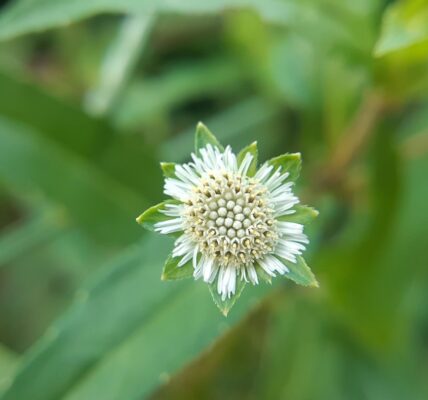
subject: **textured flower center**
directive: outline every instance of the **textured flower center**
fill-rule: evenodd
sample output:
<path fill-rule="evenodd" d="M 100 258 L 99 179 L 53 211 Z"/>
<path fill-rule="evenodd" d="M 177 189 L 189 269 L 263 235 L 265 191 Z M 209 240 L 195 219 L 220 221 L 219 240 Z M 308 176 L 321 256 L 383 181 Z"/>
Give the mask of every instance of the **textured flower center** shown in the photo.
<path fill-rule="evenodd" d="M 220 265 L 230 265 L 235 266 L 252 264 L 266 254 L 273 251 L 278 240 L 276 223 L 266 198 L 267 192 L 266 188 L 255 180 L 246 176 L 224 172 L 213 171 L 203 176 L 200 181 L 199 185 L 195 187 L 193 195 L 186 205 L 184 215 L 186 231 L 198 245 L 201 252 L 208 256 L 215 258 Z"/>

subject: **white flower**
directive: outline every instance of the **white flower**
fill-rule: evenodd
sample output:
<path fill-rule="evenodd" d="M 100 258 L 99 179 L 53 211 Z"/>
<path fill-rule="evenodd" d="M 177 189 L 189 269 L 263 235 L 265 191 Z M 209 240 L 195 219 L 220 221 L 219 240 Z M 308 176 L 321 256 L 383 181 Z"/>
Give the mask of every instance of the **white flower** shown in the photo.
<path fill-rule="evenodd" d="M 199 150 L 198 155 L 192 154 L 192 162 L 174 166 L 174 176 L 165 179 L 164 193 L 177 201 L 165 204 L 160 211 L 166 218 L 154 225 L 155 230 L 163 234 L 181 234 L 176 240 L 172 255 L 179 260 L 177 265 L 178 269 L 191 262 L 193 266 L 193 276 L 210 284 L 216 284 L 216 289 L 223 301 L 234 295 L 239 281 L 250 282 L 254 285 L 258 284 L 261 276 L 272 276 L 288 274 L 290 265 L 295 264 L 308 243 L 303 224 L 284 220 L 284 216 L 295 214 L 299 200 L 292 191 L 294 182 L 289 180 L 289 172 L 266 162 L 255 174 L 249 174 L 250 168 L 255 160 L 252 152 L 247 152 L 240 163 L 229 146 L 224 151 L 215 146 L 209 144 Z"/>

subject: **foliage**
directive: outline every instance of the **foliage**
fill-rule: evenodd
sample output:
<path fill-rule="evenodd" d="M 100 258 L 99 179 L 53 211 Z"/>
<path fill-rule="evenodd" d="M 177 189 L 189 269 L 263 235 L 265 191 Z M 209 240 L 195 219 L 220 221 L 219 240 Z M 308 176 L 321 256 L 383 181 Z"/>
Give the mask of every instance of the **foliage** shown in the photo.
<path fill-rule="evenodd" d="M 337 0 L 209 0 L 203 1 L 11 0 L 0 11 L 0 400 L 113 399 L 362 399 L 424 399 L 428 396 L 426 359 L 428 315 L 426 262 L 428 141 L 428 1 L 400 0 L 394 2 Z M 184 162 L 193 146 L 193 126 L 201 119 L 236 151 L 257 140 L 259 161 L 287 152 L 287 159 L 277 159 L 298 175 L 295 162 L 301 152 L 305 164 L 296 190 L 305 204 L 314 204 L 321 214 L 310 227 L 310 263 L 320 283 L 317 291 L 274 280 L 245 291 L 226 319 L 217 312 L 204 283 L 181 280 L 188 270 L 171 282 L 160 281 L 160 274 L 174 274 L 174 259 L 163 265 L 172 242 L 138 228 L 134 218 L 143 209 L 162 200 L 162 174 L 173 174 L 173 163 L 159 165 L 159 161 Z M 294 218 L 309 223 L 316 215 L 313 209 L 302 206 Z M 294 275 L 300 283 L 314 283 L 309 273 Z M 256 151 L 253 144 L 240 153 Z"/>

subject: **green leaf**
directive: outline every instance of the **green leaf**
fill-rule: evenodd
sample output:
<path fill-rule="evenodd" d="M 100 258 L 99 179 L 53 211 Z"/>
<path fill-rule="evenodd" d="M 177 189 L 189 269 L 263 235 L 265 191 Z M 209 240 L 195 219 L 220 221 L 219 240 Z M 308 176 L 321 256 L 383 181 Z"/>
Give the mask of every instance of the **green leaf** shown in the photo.
<path fill-rule="evenodd" d="M 297 256 L 297 262 L 293 263 L 286 260 L 281 259 L 290 271 L 284 275 L 287 278 L 292 280 L 296 283 L 300 285 L 314 287 L 320 287 L 314 275 L 310 269 L 307 265 L 305 261 L 302 256 Z"/>
<path fill-rule="evenodd" d="M 229 298 L 227 298 L 223 301 L 217 290 L 217 279 L 211 284 L 209 285 L 209 289 L 213 300 L 224 316 L 227 316 L 229 312 L 234 305 L 237 300 L 241 295 L 245 287 L 246 283 L 245 281 L 240 279 L 237 277 L 235 294 Z"/>
<path fill-rule="evenodd" d="M 7 347 L 0 343 L 0 395 L 2 394 L 4 389 L 9 385 L 13 378 L 14 373 L 19 361 L 18 355 L 13 352 Z"/>
<path fill-rule="evenodd" d="M 160 162 L 161 168 L 165 177 L 170 178 L 174 178 L 175 176 L 175 165 L 177 164 L 170 162 Z"/>
<path fill-rule="evenodd" d="M 196 129 L 195 140 L 195 150 L 198 155 L 199 153 L 199 149 L 205 147 L 209 144 L 210 144 L 216 147 L 221 150 L 224 150 L 223 146 L 222 146 L 212 132 L 201 122 L 199 122 Z"/>
<path fill-rule="evenodd" d="M 163 373 L 172 374 L 188 363 L 214 342 L 218 335 L 242 318 L 266 290 L 266 285 L 258 285 L 252 288 L 251 296 L 242 296 L 232 313 L 227 320 L 220 314 L 212 302 L 205 283 L 189 281 L 162 282 L 158 277 L 165 255 L 165 249 L 173 243 L 160 236 L 151 236 L 141 244 L 131 247 L 102 267 L 97 275 L 78 291 L 74 304 L 51 327 L 33 350 L 31 357 L 26 357 L 21 364 L 12 384 L 3 395 L 2 400 L 55 400 L 63 398 L 69 400 L 88 400 L 143 399 L 148 398 L 160 383 L 159 376 Z M 166 343 L 175 343 L 164 353 Z"/>
<path fill-rule="evenodd" d="M 404 0 L 395 2 L 389 6 L 383 17 L 381 34 L 374 51 L 376 56 L 380 56 L 421 43 L 428 40 L 428 4 L 426 0 L 416 0 L 402 1 Z"/>
<path fill-rule="evenodd" d="M 69 222 L 61 210 L 47 207 L 26 221 L 21 222 L 15 226 L 0 232 L 0 268 L 13 262 L 16 258 L 20 257 L 24 254 L 30 254 L 33 249 L 39 248 L 46 243 L 52 243 L 51 240 L 59 236 L 69 226 Z"/>
<path fill-rule="evenodd" d="M 184 265 L 179 267 L 178 266 L 180 259 L 179 257 L 174 257 L 170 254 L 164 266 L 162 273 L 161 280 L 177 280 L 182 279 L 189 278 L 193 277 L 193 270 L 194 272 L 192 260 L 191 260 Z"/>
<path fill-rule="evenodd" d="M 111 111 L 124 86 L 134 69 L 142 50 L 147 42 L 155 19 L 155 15 L 143 15 L 139 14 L 129 16 L 124 19 L 114 40 L 107 50 L 100 67 L 97 85 L 88 93 L 86 100 L 86 109 L 94 115 L 104 115 Z"/>
<path fill-rule="evenodd" d="M 176 63 L 172 69 L 166 71 L 158 76 L 149 76 L 142 78 L 133 78 L 123 90 L 112 110 L 112 115 L 115 125 L 127 131 L 134 131 L 156 119 L 167 110 L 174 109 L 185 103 L 204 97 L 216 96 L 221 98 L 237 91 L 244 84 L 246 77 L 242 73 L 241 64 L 235 60 L 223 55 L 205 59 L 182 65 Z M 194 128 L 189 134 L 191 146 L 194 146 Z M 189 146 L 186 146 L 185 158 L 188 158 Z M 176 148 L 173 160 L 176 160 Z M 174 137 L 179 140 L 180 134 Z"/>
<path fill-rule="evenodd" d="M 144 141 L 140 134 L 118 135 L 104 119 L 90 117 L 79 109 L 62 102 L 28 83 L 21 82 L 0 72 L 0 85 L 2 96 L 0 96 L 0 114 L 11 120 L 20 122 L 30 127 L 43 139 L 72 155 L 77 156 L 94 169 L 98 169 L 137 194 L 147 202 L 143 202 L 148 205 L 159 198 L 161 186 L 157 184 L 161 175 L 154 157 L 154 152 Z M 65 180 L 59 180 L 58 187 L 62 185 Z M 97 224 L 92 224 L 93 229 Z M 141 174 L 143 168 L 145 173 Z"/>
<path fill-rule="evenodd" d="M 113 0 L 99 0 L 95 1 L 79 0 L 70 1 L 66 0 L 19 0 L 14 2 L 1 13 L 0 20 L 0 40 L 7 40 L 16 36 L 32 32 L 45 30 L 56 26 L 67 25 L 78 20 L 99 14 L 116 13 L 136 14 L 149 15 L 158 13 L 171 13 L 185 15 L 193 14 L 197 15 L 219 13 L 230 7 L 239 8 L 250 7 L 258 11 L 264 19 L 283 23 L 291 20 L 295 13 L 285 4 L 276 0 L 266 0 L 262 2 L 251 0 L 222 0 L 173 2 L 166 0 L 147 1 L 133 0 L 124 0 L 120 2 Z"/>
<path fill-rule="evenodd" d="M 258 153 L 257 142 L 255 141 L 240 151 L 240 152 L 237 157 L 238 165 L 240 165 L 244 158 L 247 153 L 250 153 L 253 157 L 250 167 L 249 167 L 247 175 L 251 177 L 255 175 L 257 169 L 258 157 Z"/>
<path fill-rule="evenodd" d="M 22 124 L 0 117 L 0 180 L 7 186 L 29 198 L 36 193 L 42 194 L 55 205 L 62 207 L 72 222 L 106 246 L 124 244 L 141 236 L 141 232 L 135 224 L 129 223 L 134 218 L 138 208 L 144 206 L 146 202 L 133 191 L 113 179 L 88 161 L 70 152 L 45 138 L 43 134 Z"/>
<path fill-rule="evenodd" d="M 308 224 L 312 222 L 319 214 L 317 210 L 311 207 L 303 205 L 297 205 L 293 208 L 295 211 L 295 213 L 287 215 L 280 216 L 277 220 L 288 222 L 293 222 L 303 224 Z"/>
<path fill-rule="evenodd" d="M 179 202 L 175 200 L 167 200 L 163 202 L 151 207 L 144 212 L 138 217 L 136 219 L 137 223 L 147 229 L 151 231 L 155 231 L 154 226 L 156 223 L 164 221 L 171 219 L 171 217 L 164 214 L 163 212 L 166 208 L 165 206 L 168 204 L 179 204 Z"/>
<path fill-rule="evenodd" d="M 288 180 L 295 181 L 299 176 L 301 168 L 301 153 L 287 153 L 274 158 L 268 161 L 268 164 L 272 165 L 275 169 L 280 168 L 282 173 L 288 172 L 289 174 Z"/>

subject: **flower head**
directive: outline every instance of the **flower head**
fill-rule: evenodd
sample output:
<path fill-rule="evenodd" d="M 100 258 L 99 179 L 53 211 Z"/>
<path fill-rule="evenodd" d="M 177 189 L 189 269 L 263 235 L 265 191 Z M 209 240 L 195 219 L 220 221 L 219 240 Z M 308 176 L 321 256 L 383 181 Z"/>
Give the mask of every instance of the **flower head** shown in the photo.
<path fill-rule="evenodd" d="M 164 278 L 193 274 L 194 279 L 201 279 L 209 284 L 214 297 L 223 302 L 232 300 L 246 283 L 259 284 L 260 278 L 268 280 L 278 275 L 286 275 L 299 283 L 315 285 L 316 281 L 301 256 L 309 241 L 304 232 L 303 222 L 318 214 L 315 210 L 301 205 L 293 192 L 294 181 L 300 168 L 300 154 L 287 154 L 266 162 L 257 170 L 257 148 L 255 142 L 235 156 L 229 146 L 224 149 L 206 127 L 199 123 L 196 136 L 197 152 L 191 154 L 192 161 L 182 165 L 162 164 L 166 175 L 164 192 L 173 199 L 152 208 L 136 220 L 162 234 L 178 236 L 173 250 L 164 270 Z"/>

